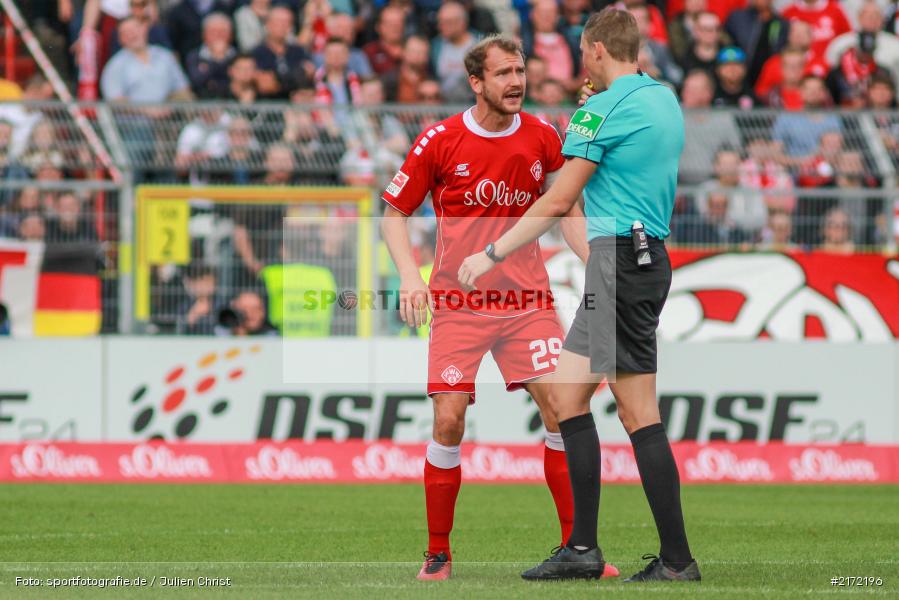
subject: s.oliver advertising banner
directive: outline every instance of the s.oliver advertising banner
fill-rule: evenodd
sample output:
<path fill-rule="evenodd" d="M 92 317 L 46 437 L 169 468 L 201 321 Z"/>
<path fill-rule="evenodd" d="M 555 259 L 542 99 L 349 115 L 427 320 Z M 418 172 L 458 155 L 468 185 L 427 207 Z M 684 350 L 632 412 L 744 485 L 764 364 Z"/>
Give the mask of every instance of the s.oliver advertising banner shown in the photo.
<path fill-rule="evenodd" d="M 838 255 L 826 253 L 723 253 L 671 250 L 670 257 L 674 271 L 672 285 L 660 322 L 659 339 L 673 341 L 748 341 L 765 338 L 781 341 L 800 341 L 806 339 L 824 339 L 837 342 L 858 341 L 879 342 L 899 338 L 899 263 L 896 259 L 873 254 Z M 579 259 L 569 251 L 547 250 L 547 268 L 559 305 L 575 307 L 583 292 L 584 269 Z M 572 309 L 562 316 L 569 324 L 574 313 Z"/>
<path fill-rule="evenodd" d="M 0 445 L 0 481 L 111 482 L 173 482 L 306 483 L 419 482 L 426 453 L 426 445 L 396 445 L 388 442 L 372 443 L 346 442 L 219 444 L 168 444 L 156 442 L 143 444 L 37 443 Z M 759 445 L 748 443 L 702 445 L 690 442 L 676 443 L 673 448 L 684 483 L 876 483 L 899 482 L 899 451 L 896 447 L 851 445 L 833 446 L 792 446 L 780 444 Z M 516 446 L 469 444 L 463 446 L 462 471 L 466 481 L 486 483 L 536 483 L 544 481 L 542 451 L 540 445 Z M 609 445 L 602 447 L 602 480 L 607 483 L 639 483 L 639 474 L 630 446 Z"/>

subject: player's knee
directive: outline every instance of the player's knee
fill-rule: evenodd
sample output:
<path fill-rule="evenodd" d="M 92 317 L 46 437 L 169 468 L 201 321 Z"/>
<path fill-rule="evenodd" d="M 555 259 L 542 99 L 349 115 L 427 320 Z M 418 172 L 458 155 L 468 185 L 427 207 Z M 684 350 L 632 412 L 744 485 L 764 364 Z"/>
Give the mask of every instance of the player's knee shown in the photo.
<path fill-rule="evenodd" d="M 460 444 L 464 434 L 465 422 L 464 414 L 457 414 L 449 412 L 445 412 L 436 414 L 434 426 L 434 439 L 439 443 L 445 445 L 454 446 Z"/>
<path fill-rule="evenodd" d="M 617 412 L 619 419 L 627 433 L 629 434 L 643 427 L 659 422 L 657 413 L 650 410 L 643 410 L 638 406 L 623 405 L 620 401 L 617 405 Z"/>

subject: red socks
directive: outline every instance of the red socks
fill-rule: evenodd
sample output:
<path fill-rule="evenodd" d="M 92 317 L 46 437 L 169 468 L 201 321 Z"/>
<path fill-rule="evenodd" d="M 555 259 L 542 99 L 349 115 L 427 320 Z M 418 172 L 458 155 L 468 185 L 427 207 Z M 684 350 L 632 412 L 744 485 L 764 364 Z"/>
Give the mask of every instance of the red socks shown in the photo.
<path fill-rule="evenodd" d="M 573 496 L 565 452 L 557 450 L 544 446 L 544 474 L 555 504 L 560 524 L 562 537 L 561 544 L 566 544 L 572 530 L 574 513 Z"/>
<path fill-rule="evenodd" d="M 436 554 L 444 551 L 451 559 L 449 536 L 453 526 L 454 510 L 457 497 L 461 483 L 461 465 L 446 469 L 434 466 L 426 459 L 424 469 L 424 480 L 429 537 L 428 552 Z M 561 457 L 564 463 L 564 452 Z"/>

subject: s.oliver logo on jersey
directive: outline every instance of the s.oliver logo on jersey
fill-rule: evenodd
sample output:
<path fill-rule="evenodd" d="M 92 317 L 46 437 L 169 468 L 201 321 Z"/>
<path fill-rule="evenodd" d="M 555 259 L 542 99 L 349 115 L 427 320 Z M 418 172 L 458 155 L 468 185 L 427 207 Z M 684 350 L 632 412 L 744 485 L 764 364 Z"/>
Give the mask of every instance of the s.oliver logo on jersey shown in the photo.
<path fill-rule="evenodd" d="M 532 196 L 531 192 L 515 189 L 511 189 L 505 181 L 501 181 L 496 183 L 489 179 L 482 179 L 476 186 L 474 192 L 468 191 L 464 193 L 465 199 L 463 203 L 467 206 L 471 206 L 480 205 L 484 207 L 488 207 L 494 204 L 502 206 L 526 206 L 531 203 Z"/>
<path fill-rule="evenodd" d="M 401 170 L 399 170 L 394 177 L 391 182 L 386 188 L 386 192 L 396 198 L 409 180 L 409 176 Z"/>

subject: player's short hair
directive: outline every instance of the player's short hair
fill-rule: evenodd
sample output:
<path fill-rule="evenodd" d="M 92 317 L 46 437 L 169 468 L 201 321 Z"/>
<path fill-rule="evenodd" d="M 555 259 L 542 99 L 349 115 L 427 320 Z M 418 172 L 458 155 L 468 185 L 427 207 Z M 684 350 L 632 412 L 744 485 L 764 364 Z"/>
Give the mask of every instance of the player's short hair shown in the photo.
<path fill-rule="evenodd" d="M 640 36 L 635 18 L 626 10 L 620 10 L 610 6 L 590 16 L 583 30 L 583 35 L 586 41 L 592 44 L 598 42 L 602 43 L 611 57 L 617 61 L 633 63 L 637 62 L 640 45 Z"/>
<path fill-rule="evenodd" d="M 482 40 L 469 49 L 464 58 L 464 63 L 468 74 L 483 79 L 486 58 L 490 49 L 496 47 L 510 54 L 519 54 L 524 62 L 525 56 L 521 44 L 513 38 L 509 36 L 501 34 L 495 34 L 487 37 Z"/>

